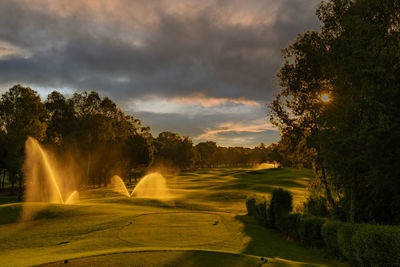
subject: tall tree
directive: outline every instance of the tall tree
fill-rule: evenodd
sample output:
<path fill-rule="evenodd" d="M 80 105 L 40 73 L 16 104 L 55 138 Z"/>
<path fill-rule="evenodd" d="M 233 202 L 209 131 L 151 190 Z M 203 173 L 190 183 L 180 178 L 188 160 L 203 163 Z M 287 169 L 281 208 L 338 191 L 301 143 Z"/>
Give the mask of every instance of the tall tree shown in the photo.
<path fill-rule="evenodd" d="M 388 206 L 395 205 L 400 193 L 399 171 L 395 163 L 399 161 L 399 113 L 400 63 L 400 0 L 331 0 L 320 5 L 317 14 L 322 23 L 321 32 L 308 32 L 300 35 L 295 42 L 283 51 L 285 62 L 278 75 L 282 89 L 271 106 L 272 121 L 281 128 L 284 134 L 307 136 L 307 144 L 316 150 L 315 161 L 318 173 L 326 188 L 327 198 L 334 197 L 347 208 L 347 217 L 349 221 L 374 221 L 391 223 L 395 220 L 394 213 L 383 211 Z M 320 99 L 323 94 L 327 94 L 330 100 L 325 102 Z M 329 192 L 333 189 L 337 192 L 333 195 Z M 375 201 L 369 201 L 372 195 Z"/>
<path fill-rule="evenodd" d="M 46 121 L 48 117 L 48 113 L 37 92 L 28 87 L 24 87 L 20 85 L 16 85 L 2 95 L 0 103 L 0 117 L 2 128 L 4 135 L 7 154 L 5 165 L 8 171 L 13 186 L 18 178 L 19 184 L 19 198 L 22 199 L 23 177 L 21 168 L 24 160 L 24 145 L 28 135 L 39 140 L 44 140 L 47 126 Z"/>

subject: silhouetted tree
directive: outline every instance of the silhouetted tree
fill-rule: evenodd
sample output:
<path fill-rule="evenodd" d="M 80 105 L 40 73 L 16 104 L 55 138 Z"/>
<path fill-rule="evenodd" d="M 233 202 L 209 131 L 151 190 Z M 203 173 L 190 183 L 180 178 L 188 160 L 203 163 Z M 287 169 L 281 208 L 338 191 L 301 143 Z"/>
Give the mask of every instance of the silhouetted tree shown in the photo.
<path fill-rule="evenodd" d="M 329 202 L 333 202 L 334 197 L 338 199 L 335 205 L 341 205 L 346 208 L 349 221 L 373 221 L 391 223 L 396 220 L 393 212 L 387 212 L 386 206 L 396 206 L 400 192 L 399 170 L 395 163 L 400 159 L 398 147 L 400 142 L 399 127 L 399 108 L 400 68 L 398 63 L 400 59 L 400 1 L 384 0 L 331 0 L 320 5 L 317 14 L 322 23 L 320 32 L 307 32 L 300 35 L 295 42 L 282 51 L 285 61 L 278 75 L 282 89 L 271 105 L 271 121 L 280 128 L 283 136 L 296 137 L 299 145 L 305 137 L 307 146 L 315 151 L 314 160 L 317 176 L 322 182 Z M 329 101 L 325 102 L 320 99 L 323 94 L 329 94 Z"/>
<path fill-rule="evenodd" d="M 39 140 L 44 140 L 47 126 L 46 122 L 48 115 L 45 106 L 41 101 L 40 97 L 37 92 L 27 87 L 23 87 L 20 85 L 16 85 L 2 95 L 0 103 L 0 116 L 5 146 L 5 153 L 8 155 L 4 162 L 5 168 L 8 170 L 12 185 L 12 189 L 18 179 L 19 187 L 19 199 L 22 199 L 23 177 L 21 168 L 24 160 L 24 145 L 28 136 L 31 136 Z"/>

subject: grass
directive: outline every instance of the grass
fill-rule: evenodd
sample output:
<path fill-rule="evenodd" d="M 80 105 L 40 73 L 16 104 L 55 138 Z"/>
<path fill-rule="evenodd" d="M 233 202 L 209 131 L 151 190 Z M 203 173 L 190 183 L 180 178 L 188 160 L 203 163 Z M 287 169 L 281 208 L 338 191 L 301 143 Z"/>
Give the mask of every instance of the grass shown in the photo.
<path fill-rule="evenodd" d="M 249 169 L 210 169 L 199 172 L 190 172 L 167 176 L 168 185 L 176 198 L 164 202 L 160 200 L 127 198 L 105 189 L 98 189 L 81 192 L 81 201 L 76 205 L 61 205 L 37 203 L 28 203 L 33 207 L 40 207 L 41 211 L 31 221 L 22 223 L 18 222 L 22 203 L 0 204 L 0 266 L 29 266 L 34 265 L 61 266 L 66 259 L 74 266 L 259 266 L 263 266 L 260 256 L 268 257 L 270 261 L 266 266 L 348 266 L 326 255 L 319 249 L 307 249 L 296 243 L 286 239 L 274 231 L 260 226 L 250 217 L 245 215 L 245 199 L 248 194 L 259 193 L 268 197 L 273 188 L 282 187 L 293 191 L 297 205 L 305 198 L 307 184 L 312 180 L 312 172 L 308 170 L 297 170 L 287 169 L 254 171 Z"/>

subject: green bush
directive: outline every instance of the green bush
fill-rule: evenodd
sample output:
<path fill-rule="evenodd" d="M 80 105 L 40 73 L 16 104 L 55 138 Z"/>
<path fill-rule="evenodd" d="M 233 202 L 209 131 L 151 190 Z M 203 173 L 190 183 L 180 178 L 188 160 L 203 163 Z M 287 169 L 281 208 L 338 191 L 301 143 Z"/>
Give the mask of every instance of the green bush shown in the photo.
<path fill-rule="evenodd" d="M 299 238 L 298 230 L 299 224 L 299 217 L 302 215 L 298 213 L 290 213 L 289 215 L 288 213 L 287 231 L 287 235 L 292 238 L 298 240 Z"/>
<path fill-rule="evenodd" d="M 281 188 L 280 188 L 273 190 L 270 206 L 269 212 L 269 216 L 271 221 L 271 225 L 277 227 L 278 229 L 283 227 L 285 226 L 279 226 L 280 223 L 286 223 L 287 215 L 289 213 L 292 211 L 292 196 L 290 192 Z"/>
<path fill-rule="evenodd" d="M 338 232 L 343 223 L 338 221 L 328 221 L 322 226 L 321 233 L 322 237 L 325 245 L 328 250 L 333 254 L 337 256 L 341 256 L 341 254 L 338 242 Z"/>
<path fill-rule="evenodd" d="M 352 235 L 352 243 L 354 256 L 355 260 L 359 266 L 400 266 L 400 228 L 398 227 L 385 226 L 367 225 L 363 225 Z"/>
<path fill-rule="evenodd" d="M 298 234 L 301 241 L 305 244 L 310 246 L 314 246 L 318 247 L 323 245 L 323 241 L 322 237 L 321 232 L 322 227 L 326 220 L 326 219 L 318 217 L 307 215 L 303 215 L 305 216 L 299 216 L 298 219 Z"/>
<path fill-rule="evenodd" d="M 354 234 L 360 226 L 360 225 L 355 224 L 351 224 L 345 223 L 339 228 L 337 236 L 337 240 L 339 248 L 341 253 L 349 262 L 354 263 L 355 261 L 353 248 L 352 243 L 352 238 Z"/>
<path fill-rule="evenodd" d="M 254 216 L 256 211 L 255 212 L 256 195 L 251 195 L 253 196 L 248 196 L 246 200 L 246 206 L 248 214 L 248 215 L 253 216 Z"/>
<path fill-rule="evenodd" d="M 262 196 L 257 196 L 256 198 L 256 202 L 255 206 L 256 212 L 255 217 L 264 225 L 268 225 L 268 217 L 269 217 L 267 212 L 269 204 L 269 202 Z"/>
<path fill-rule="evenodd" d="M 288 234 L 288 218 L 289 214 L 287 213 L 283 213 L 281 214 L 275 218 L 275 227 L 278 231 L 287 236 Z"/>
<path fill-rule="evenodd" d="M 246 201 L 246 205 L 248 213 L 248 215 L 253 216 L 264 225 L 269 225 L 269 211 L 268 213 L 269 206 L 269 202 L 262 196 L 253 195 L 253 196 L 248 197 Z"/>
<path fill-rule="evenodd" d="M 327 200 L 325 197 L 318 196 L 313 194 L 314 195 L 309 196 L 307 200 L 304 204 L 304 212 L 315 216 L 327 217 L 329 212 L 328 213 Z"/>

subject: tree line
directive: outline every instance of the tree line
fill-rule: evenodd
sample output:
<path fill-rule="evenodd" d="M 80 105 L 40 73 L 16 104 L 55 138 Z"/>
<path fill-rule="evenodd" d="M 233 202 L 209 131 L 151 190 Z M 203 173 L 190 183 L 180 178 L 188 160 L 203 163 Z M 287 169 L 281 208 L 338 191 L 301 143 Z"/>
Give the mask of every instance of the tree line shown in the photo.
<path fill-rule="evenodd" d="M 305 152 L 305 158 L 311 157 L 317 175 L 312 196 L 308 205 L 316 213 L 320 212 L 352 222 L 400 223 L 400 215 L 400 128 L 400 0 L 330 0 L 320 4 L 316 12 L 322 26 L 319 31 L 309 31 L 298 35 L 298 39 L 283 50 L 284 63 L 277 76 L 282 89 L 270 106 L 271 121 L 280 128 L 283 137 L 281 143 L 292 149 Z"/>
<path fill-rule="evenodd" d="M 214 142 L 209 141 L 194 145 L 189 137 L 170 132 L 161 132 L 157 137 L 153 137 L 149 128 L 142 125 L 140 120 L 131 115 L 127 115 L 108 97 L 101 98 L 97 92 L 87 92 L 75 93 L 69 99 L 59 92 L 54 91 L 48 95 L 46 100 L 42 101 L 38 93 L 30 88 L 16 85 L 0 96 L 0 186 L 4 189 L 6 177 L 11 186 L 11 194 L 18 187 L 19 197 L 23 195 L 24 181 L 23 167 L 25 156 L 25 142 L 28 136 L 35 138 L 54 154 L 51 154 L 60 161 L 73 162 L 74 170 L 79 177 L 81 185 L 104 186 L 108 185 L 111 176 L 117 174 L 122 177 L 135 178 L 149 169 L 165 167 L 183 170 L 208 167 L 212 167 L 253 165 L 277 159 L 272 147 L 267 147 L 263 144 L 252 149 L 241 147 L 220 147 Z"/>

